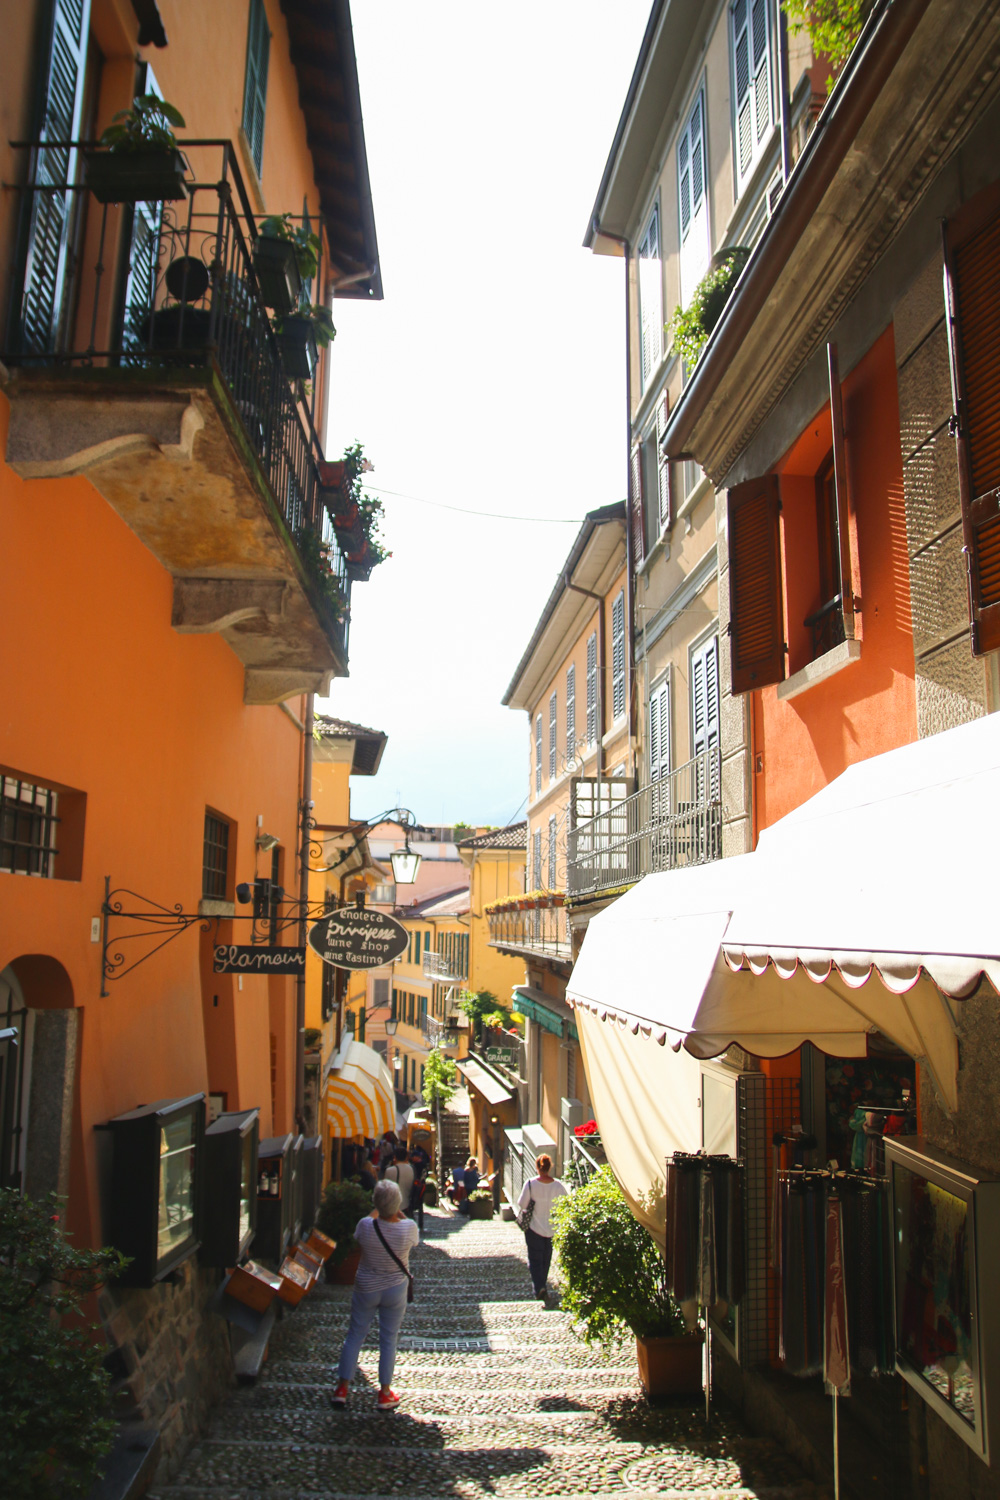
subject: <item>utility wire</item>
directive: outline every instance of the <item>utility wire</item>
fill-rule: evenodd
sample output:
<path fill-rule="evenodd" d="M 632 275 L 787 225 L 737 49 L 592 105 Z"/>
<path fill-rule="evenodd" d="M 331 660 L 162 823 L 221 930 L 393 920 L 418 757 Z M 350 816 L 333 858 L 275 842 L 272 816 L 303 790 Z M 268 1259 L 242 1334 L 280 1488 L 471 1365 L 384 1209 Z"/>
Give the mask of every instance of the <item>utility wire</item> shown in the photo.
<path fill-rule="evenodd" d="M 373 490 L 378 494 L 407 499 L 422 504 L 476 517 L 521 522 L 533 522 L 545 524 L 569 524 L 580 527 L 582 520 L 574 518 L 514 515 L 506 513 L 484 512 L 418 497 L 402 492 L 393 491 L 366 481 L 365 488 Z"/>

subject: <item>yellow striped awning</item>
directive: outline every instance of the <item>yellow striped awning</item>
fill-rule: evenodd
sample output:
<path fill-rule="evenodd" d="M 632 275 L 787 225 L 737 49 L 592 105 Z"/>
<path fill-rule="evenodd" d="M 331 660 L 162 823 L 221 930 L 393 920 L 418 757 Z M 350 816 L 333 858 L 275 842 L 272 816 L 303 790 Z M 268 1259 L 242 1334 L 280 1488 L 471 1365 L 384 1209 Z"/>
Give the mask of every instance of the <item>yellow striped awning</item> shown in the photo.
<path fill-rule="evenodd" d="M 396 1119 L 394 1089 L 391 1076 L 385 1064 L 375 1051 L 363 1043 L 349 1041 L 336 1055 L 325 1085 L 326 1120 L 333 1135 L 344 1138 L 359 1136 L 376 1140 L 387 1131 L 395 1128 Z"/>

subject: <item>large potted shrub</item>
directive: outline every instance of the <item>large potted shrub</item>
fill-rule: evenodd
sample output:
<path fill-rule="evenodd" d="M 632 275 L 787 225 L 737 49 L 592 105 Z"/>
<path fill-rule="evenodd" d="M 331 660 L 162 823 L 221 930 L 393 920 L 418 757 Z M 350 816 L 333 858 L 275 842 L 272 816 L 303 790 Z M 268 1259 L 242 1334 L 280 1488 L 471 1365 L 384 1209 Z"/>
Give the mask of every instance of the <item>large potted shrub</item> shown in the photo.
<path fill-rule="evenodd" d="M 102 1284 L 119 1275 L 127 1263 L 117 1250 L 75 1250 L 59 1228 L 60 1204 L 55 1195 L 35 1202 L 8 1188 L 0 1192 L 0 1422 L 4 1493 L 11 1500 L 56 1500 L 88 1493 L 101 1461 L 111 1448 L 115 1427 L 109 1406 L 109 1379 L 102 1366 L 104 1350 L 81 1315 L 81 1303 Z"/>
<path fill-rule="evenodd" d="M 684 1320 L 666 1285 L 664 1257 L 649 1232 L 635 1219 L 609 1166 L 603 1166 L 590 1180 L 553 1205 L 554 1244 L 562 1274 L 562 1306 L 571 1316 L 583 1341 L 611 1350 L 630 1334 L 635 1338 L 640 1378 L 648 1397 L 697 1393 L 701 1390 L 702 1337 L 685 1332 Z"/>
<path fill-rule="evenodd" d="M 361 1219 L 371 1213 L 373 1201 L 371 1192 L 363 1188 L 359 1183 L 349 1179 L 341 1182 L 331 1182 L 326 1189 L 316 1215 L 315 1226 L 336 1242 L 336 1247 L 327 1262 L 327 1279 L 340 1284 L 352 1284 L 360 1261 L 360 1247 L 354 1236 L 354 1230 Z"/>
<path fill-rule="evenodd" d="M 103 150 L 84 151 L 84 182 L 101 203 L 160 202 L 186 198 L 185 164 L 171 127 L 184 127 L 185 120 L 176 107 L 152 94 L 136 96 L 130 108 L 117 113 L 99 140 Z"/>
<path fill-rule="evenodd" d="M 294 225 L 290 215 L 270 215 L 261 223 L 253 254 L 255 271 L 264 304 L 281 316 L 291 315 L 302 300 L 303 283 L 315 277 L 318 267 L 319 237 L 304 225 Z"/>

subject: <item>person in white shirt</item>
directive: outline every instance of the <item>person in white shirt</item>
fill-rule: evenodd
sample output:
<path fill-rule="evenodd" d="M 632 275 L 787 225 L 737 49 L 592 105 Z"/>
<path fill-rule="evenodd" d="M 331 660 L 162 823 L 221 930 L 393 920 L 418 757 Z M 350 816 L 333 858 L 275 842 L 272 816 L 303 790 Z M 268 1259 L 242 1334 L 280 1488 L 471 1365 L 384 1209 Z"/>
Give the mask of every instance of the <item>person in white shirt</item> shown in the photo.
<path fill-rule="evenodd" d="M 542 1153 L 535 1159 L 539 1174 L 524 1183 L 518 1202 L 519 1211 L 526 1211 L 530 1201 L 532 1205 L 530 1221 L 525 1231 L 529 1268 L 535 1296 L 544 1302 L 547 1294 L 547 1281 L 551 1262 L 553 1228 L 550 1218 L 550 1209 L 554 1200 L 569 1191 L 564 1183 L 551 1175 L 552 1162 L 550 1155 Z"/>
<path fill-rule="evenodd" d="M 385 1167 L 382 1173 L 383 1180 L 396 1182 L 400 1190 L 403 1213 L 408 1214 L 415 1174 L 412 1166 L 409 1162 L 406 1146 L 401 1144 L 396 1147 L 394 1161 Z"/>

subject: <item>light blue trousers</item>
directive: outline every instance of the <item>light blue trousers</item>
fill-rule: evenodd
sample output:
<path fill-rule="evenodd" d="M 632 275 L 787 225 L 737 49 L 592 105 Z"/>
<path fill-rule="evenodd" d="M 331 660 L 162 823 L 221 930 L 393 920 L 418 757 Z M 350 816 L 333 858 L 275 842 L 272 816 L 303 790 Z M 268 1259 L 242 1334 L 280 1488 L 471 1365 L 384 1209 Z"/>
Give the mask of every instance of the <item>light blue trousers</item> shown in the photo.
<path fill-rule="evenodd" d="M 338 1379 L 350 1382 L 355 1375 L 360 1351 L 376 1311 L 379 1316 L 379 1383 L 383 1388 L 390 1385 L 395 1364 L 397 1340 L 407 1306 L 407 1281 L 380 1291 L 363 1291 L 355 1287 L 352 1297 L 350 1323 L 339 1360 Z"/>

